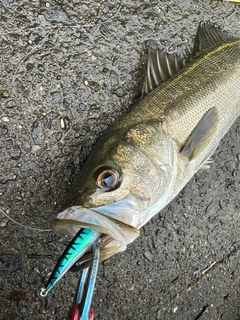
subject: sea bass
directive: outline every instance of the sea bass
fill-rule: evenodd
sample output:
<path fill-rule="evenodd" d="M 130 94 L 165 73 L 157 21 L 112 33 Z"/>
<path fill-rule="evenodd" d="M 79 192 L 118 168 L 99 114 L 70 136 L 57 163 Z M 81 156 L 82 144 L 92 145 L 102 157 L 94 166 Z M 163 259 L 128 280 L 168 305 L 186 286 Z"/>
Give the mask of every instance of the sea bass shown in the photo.
<path fill-rule="evenodd" d="M 54 229 L 74 236 L 81 228 L 88 228 L 102 234 L 101 261 L 118 252 L 125 250 L 127 245 L 138 237 L 140 228 L 169 203 L 182 189 L 199 169 L 208 167 L 210 157 L 218 146 L 220 141 L 232 125 L 240 113 L 240 39 L 232 38 L 215 25 L 200 23 L 197 33 L 198 47 L 194 57 L 185 64 L 183 59 L 175 55 L 168 54 L 157 48 L 150 48 L 146 75 L 143 87 L 143 96 L 133 107 L 129 113 L 112 126 L 110 130 L 99 139 L 94 147 L 67 197 L 68 206 L 58 216 L 54 223 Z M 86 253 L 81 261 L 89 260 Z"/>

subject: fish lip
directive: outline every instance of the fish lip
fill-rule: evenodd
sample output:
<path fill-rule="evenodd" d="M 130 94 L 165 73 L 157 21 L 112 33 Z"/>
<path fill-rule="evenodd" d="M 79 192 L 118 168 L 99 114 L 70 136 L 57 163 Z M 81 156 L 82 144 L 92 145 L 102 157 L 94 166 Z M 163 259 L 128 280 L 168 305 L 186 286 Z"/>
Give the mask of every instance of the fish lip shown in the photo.
<path fill-rule="evenodd" d="M 114 217 L 107 216 L 98 211 L 98 207 L 89 209 L 82 206 L 71 206 L 58 214 L 57 217 L 53 223 L 53 229 L 58 232 L 68 234 L 74 236 L 79 230 L 79 228 L 86 228 L 94 230 L 99 231 L 103 234 L 106 234 L 118 242 L 120 246 L 125 246 L 130 243 L 134 241 L 139 234 L 139 230 L 132 226 L 124 223 L 113 218 Z"/>
<path fill-rule="evenodd" d="M 100 232 L 102 233 L 99 238 L 100 254 L 101 260 L 105 260 L 119 252 L 125 251 L 127 245 L 135 240 L 139 235 L 139 230 L 131 226 L 104 215 L 96 211 L 79 206 L 73 206 L 66 209 L 59 213 L 53 224 L 53 228 L 55 231 L 73 236 L 78 232 L 80 228 L 86 228 Z M 91 254 L 86 252 L 79 258 L 79 266 L 76 265 L 75 271 L 81 270 L 83 268 L 88 267 L 91 260 Z"/>

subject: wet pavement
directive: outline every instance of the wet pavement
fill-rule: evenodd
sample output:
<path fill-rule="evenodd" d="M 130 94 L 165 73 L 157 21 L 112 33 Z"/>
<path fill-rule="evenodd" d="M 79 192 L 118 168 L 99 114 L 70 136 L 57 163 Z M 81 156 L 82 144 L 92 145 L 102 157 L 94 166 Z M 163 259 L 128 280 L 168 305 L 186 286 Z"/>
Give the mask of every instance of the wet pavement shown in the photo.
<path fill-rule="evenodd" d="M 0 209 L 17 222 L 34 229 L 26 229 L 12 222 L 0 212 L 0 320 L 46 319 L 50 320 L 65 319 L 72 302 L 79 274 L 69 273 L 45 299 L 39 294 L 55 264 L 70 239 L 50 231 L 51 223 L 60 209 L 65 195 L 98 137 L 117 119 L 130 108 L 139 95 L 147 55 L 146 48 L 150 41 L 171 52 L 182 54 L 192 49 L 198 23 L 203 20 L 215 22 L 234 35 L 240 37 L 240 6 L 234 3 L 184 0 L 180 1 L 88 1 L 84 2 L 74 1 L 19 1 L 1 0 L 0 5 L 0 39 L 1 43 L 0 84 L 0 145 L 1 153 L 0 182 Z M 170 205 L 150 221 L 141 231 L 141 236 L 129 246 L 126 252 L 115 256 L 100 265 L 93 302 L 96 319 L 240 319 L 240 267 L 239 240 L 240 122 L 239 118 L 215 152 L 210 170 L 200 171 Z"/>

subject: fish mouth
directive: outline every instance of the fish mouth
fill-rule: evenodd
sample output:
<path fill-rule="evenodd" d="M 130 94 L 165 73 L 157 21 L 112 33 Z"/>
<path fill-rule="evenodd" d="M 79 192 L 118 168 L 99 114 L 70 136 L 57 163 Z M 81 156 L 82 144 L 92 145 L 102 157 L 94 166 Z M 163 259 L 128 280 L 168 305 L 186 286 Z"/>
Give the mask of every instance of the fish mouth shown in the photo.
<path fill-rule="evenodd" d="M 100 232 L 99 240 L 100 244 L 100 260 L 102 261 L 117 253 L 125 250 L 127 245 L 135 240 L 139 235 L 139 230 L 136 228 L 123 222 L 106 215 L 102 213 L 102 207 L 91 209 L 86 208 L 82 206 L 72 206 L 59 213 L 53 223 L 52 227 L 56 232 L 66 234 L 73 236 L 78 232 L 80 228 L 85 228 Z M 83 267 L 87 266 L 92 258 L 88 251 L 80 258 L 79 263 Z M 104 207 L 105 213 L 108 206 Z"/>

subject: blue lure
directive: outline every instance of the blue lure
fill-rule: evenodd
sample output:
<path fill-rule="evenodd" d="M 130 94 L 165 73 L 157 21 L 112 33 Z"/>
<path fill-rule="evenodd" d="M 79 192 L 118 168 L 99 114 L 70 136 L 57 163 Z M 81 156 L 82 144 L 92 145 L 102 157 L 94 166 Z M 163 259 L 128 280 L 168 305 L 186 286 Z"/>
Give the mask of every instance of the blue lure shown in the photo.
<path fill-rule="evenodd" d="M 41 289 L 41 296 L 46 296 L 47 294 L 57 283 L 65 274 L 83 255 L 87 250 L 91 248 L 93 244 L 97 241 L 101 234 L 100 232 L 85 228 L 81 228 L 69 244 L 63 253 L 50 276 L 48 281 L 45 287 Z"/>

